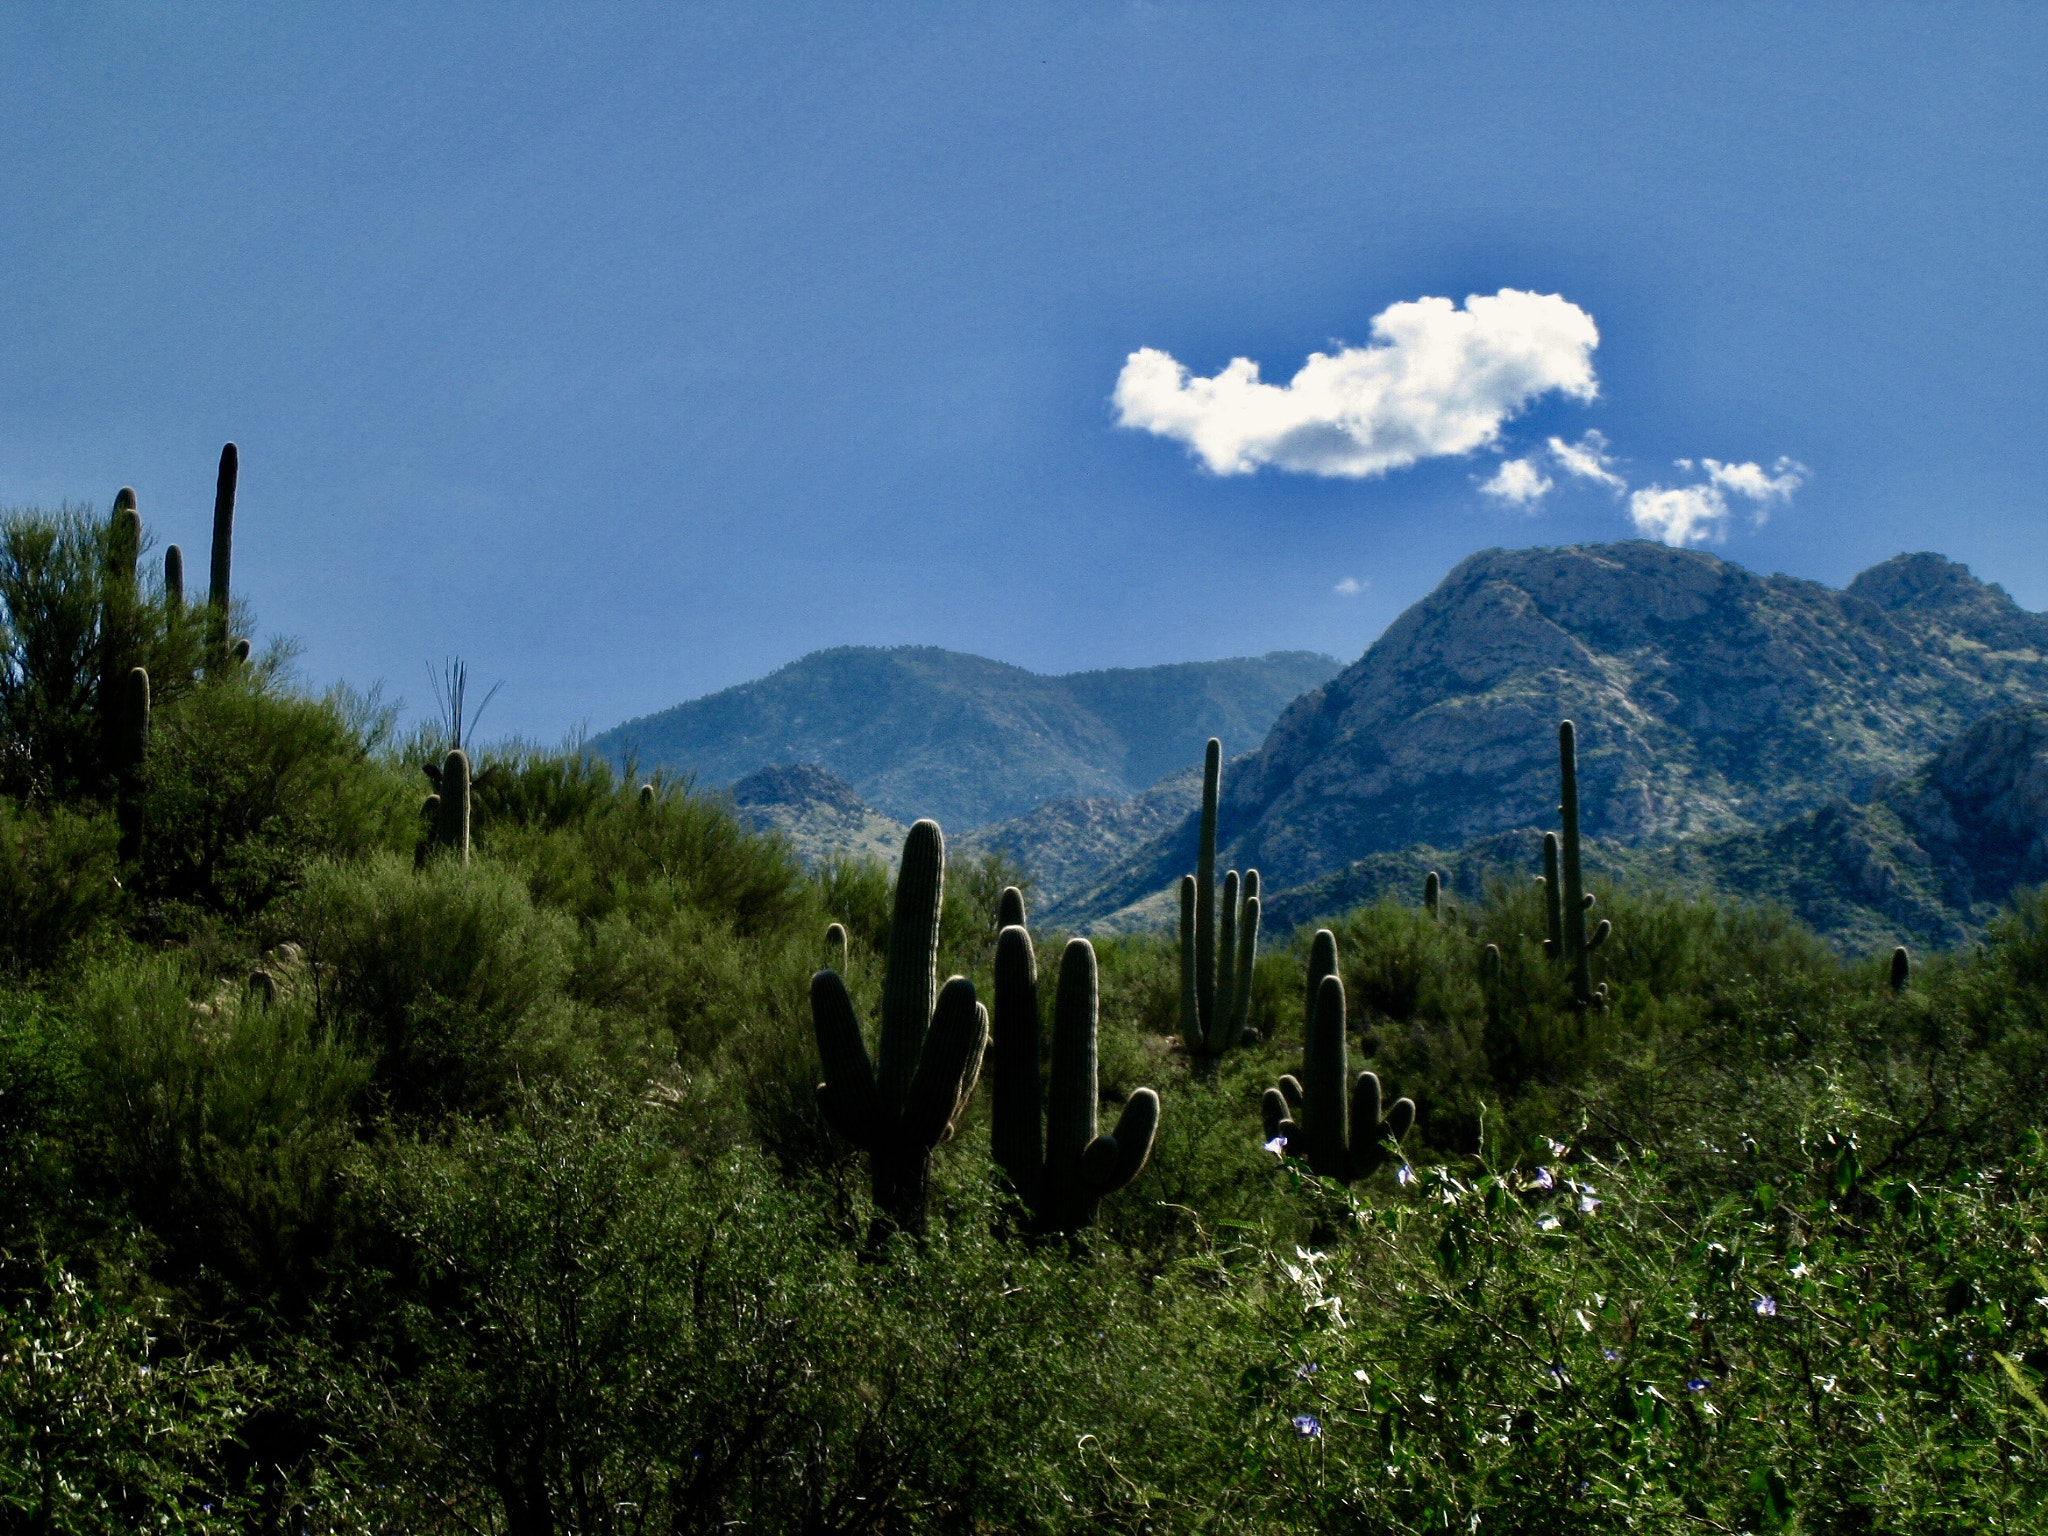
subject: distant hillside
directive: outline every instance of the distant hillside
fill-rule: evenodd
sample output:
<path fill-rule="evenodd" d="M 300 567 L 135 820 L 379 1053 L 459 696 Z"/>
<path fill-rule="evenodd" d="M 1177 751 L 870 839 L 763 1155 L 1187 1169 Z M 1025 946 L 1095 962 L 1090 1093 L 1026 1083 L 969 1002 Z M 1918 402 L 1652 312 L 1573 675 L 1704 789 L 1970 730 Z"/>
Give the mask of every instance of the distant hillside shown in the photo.
<path fill-rule="evenodd" d="M 949 845 L 967 858 L 998 850 L 1032 875 L 1037 903 L 1052 904 L 1099 878 L 1103 872 L 1177 824 L 1201 802 L 1201 769 L 1190 764 L 1137 796 L 1125 799 L 1094 798 L 1049 800 L 1023 815 L 968 833 Z"/>
<path fill-rule="evenodd" d="M 814 766 L 769 765 L 733 784 L 730 794 L 741 820 L 760 832 L 782 832 L 807 866 L 836 855 L 875 858 L 894 866 L 907 826 L 868 807 L 846 781 Z"/>
<path fill-rule="evenodd" d="M 693 773 L 704 788 L 721 788 L 770 764 L 813 764 L 848 782 L 866 804 L 901 822 L 931 815 L 952 835 L 1020 815 L 1052 799 L 1131 798 L 1173 770 L 1198 761 L 1205 739 L 1218 735 L 1234 753 L 1257 746 L 1286 705 L 1339 671 L 1336 659 L 1307 652 L 1278 652 L 1263 657 L 1045 676 L 981 657 L 926 647 L 844 647 L 808 655 L 766 677 L 620 725 L 595 737 L 591 745 L 606 756 Z"/>
<path fill-rule="evenodd" d="M 1764 577 L 1706 553 L 1635 542 L 1475 554 L 1393 624 L 1356 664 L 1286 710 L 1260 749 L 1226 768 L 1220 827 L 1229 865 L 1260 868 L 1274 897 L 1346 871 L 1360 861 L 1418 846 L 1457 849 L 1508 829 L 1554 825 L 1556 720 L 1570 716 L 1580 724 L 1582 795 L 1587 833 L 1623 849 L 1772 829 L 1840 801 L 1863 802 L 1890 780 L 1911 774 L 1950 739 L 2001 707 L 2048 705 L 2048 621 L 1938 554 L 1902 555 L 1861 574 L 1844 592 L 1783 576 Z M 1194 825 L 1188 819 L 1065 904 L 1058 917 L 1084 922 L 1149 899 L 1193 865 Z"/>

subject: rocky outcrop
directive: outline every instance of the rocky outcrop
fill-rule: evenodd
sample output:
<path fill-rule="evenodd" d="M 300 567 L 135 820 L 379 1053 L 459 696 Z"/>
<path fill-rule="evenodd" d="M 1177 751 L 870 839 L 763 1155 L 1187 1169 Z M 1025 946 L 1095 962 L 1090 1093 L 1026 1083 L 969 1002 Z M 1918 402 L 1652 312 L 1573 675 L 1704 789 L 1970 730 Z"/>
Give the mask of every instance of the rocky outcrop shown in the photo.
<path fill-rule="evenodd" d="M 834 858 L 876 858 L 893 868 L 900 854 L 907 827 L 867 806 L 852 785 L 816 765 L 771 764 L 739 780 L 729 792 L 740 821 L 757 831 L 781 833 L 807 867 Z"/>
<path fill-rule="evenodd" d="M 1090 798 L 1051 800 L 1022 816 L 964 834 L 953 846 L 965 857 L 978 857 L 985 852 L 999 852 L 1029 872 L 1034 882 L 1034 899 L 1041 903 L 1055 903 L 1100 877 L 1103 872 L 1181 822 L 1201 801 L 1201 770 L 1193 765 L 1167 777 L 1142 794 L 1127 799 Z"/>

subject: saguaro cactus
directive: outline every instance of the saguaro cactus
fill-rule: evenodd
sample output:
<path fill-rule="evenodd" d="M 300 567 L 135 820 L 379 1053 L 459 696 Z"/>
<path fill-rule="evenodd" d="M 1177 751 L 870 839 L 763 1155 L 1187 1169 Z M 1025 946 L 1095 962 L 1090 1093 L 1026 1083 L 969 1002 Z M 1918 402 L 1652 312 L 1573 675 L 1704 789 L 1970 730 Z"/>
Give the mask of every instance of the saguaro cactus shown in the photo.
<path fill-rule="evenodd" d="M 996 948 L 991 1152 L 1030 1211 L 1034 1232 L 1069 1233 L 1093 1224 L 1100 1198 L 1132 1183 L 1147 1163 L 1156 1132 L 1161 1104 L 1155 1090 L 1140 1087 L 1127 1099 L 1114 1132 L 1098 1134 L 1098 975 L 1093 946 L 1084 938 L 1070 939 L 1062 955 L 1056 993 L 1050 1082 L 1042 1093 L 1039 1066 L 1039 1012 L 1035 955 L 1029 933 L 1020 923 L 1003 927 Z"/>
<path fill-rule="evenodd" d="M 1559 851 L 1557 833 L 1545 832 L 1543 843 L 1544 875 L 1537 877 L 1536 884 L 1541 887 L 1545 910 L 1546 930 L 1544 952 L 1547 958 L 1558 959 L 1563 955 L 1563 927 L 1561 885 L 1559 875 Z"/>
<path fill-rule="evenodd" d="M 825 1077 L 817 1089 L 820 1107 L 834 1129 L 868 1154 L 879 1224 L 915 1231 L 924 1224 L 930 1155 L 951 1133 L 975 1086 L 988 1036 L 988 1017 L 969 979 L 957 976 L 937 986 L 937 952 L 944 877 L 944 841 L 936 823 L 920 819 L 905 837 L 891 923 L 877 1055 L 872 1065 L 844 980 L 830 967 L 815 973 L 810 1002 Z"/>
<path fill-rule="evenodd" d="M 1427 873 L 1424 884 L 1424 905 L 1431 918 L 1441 920 L 1442 915 L 1441 904 L 1441 881 L 1439 873 L 1433 870 Z"/>
<path fill-rule="evenodd" d="M 1206 746 L 1197 873 L 1183 878 L 1180 890 L 1181 1026 L 1184 1045 L 1198 1066 L 1211 1069 L 1224 1052 L 1241 1039 L 1248 1023 L 1260 920 L 1258 871 L 1228 872 L 1224 879 L 1219 933 L 1215 871 L 1221 756 L 1221 741 L 1212 737 Z"/>
<path fill-rule="evenodd" d="M 1911 966 L 1909 952 L 1905 946 L 1901 945 L 1895 947 L 1890 960 L 1889 977 L 1889 987 L 1894 995 L 1901 994 L 1909 985 Z"/>
<path fill-rule="evenodd" d="M 850 941 L 848 931 L 844 925 L 835 921 L 828 925 L 825 938 L 828 959 L 843 975 L 850 967 Z"/>
<path fill-rule="evenodd" d="M 460 862 L 468 863 L 471 846 L 471 766 L 467 753 L 458 747 L 447 753 L 435 779 L 438 801 L 434 811 L 434 834 L 436 843 L 456 856 Z"/>
<path fill-rule="evenodd" d="M 1314 1174 L 1347 1183 L 1371 1173 L 1385 1159 L 1384 1142 L 1404 1137 L 1416 1117 L 1413 1101 L 1404 1097 L 1383 1111 L 1382 1088 L 1376 1073 L 1365 1071 L 1349 1081 L 1344 986 L 1334 969 L 1317 983 L 1302 1076 L 1286 1075 L 1263 1095 L 1262 1110 L 1267 1139 L 1281 1141 L 1286 1154 L 1306 1160 Z"/>
<path fill-rule="evenodd" d="M 1591 980 L 1590 956 L 1611 936 L 1612 924 L 1603 918 L 1589 937 L 1585 917 L 1596 899 L 1583 889 L 1574 724 L 1566 719 L 1559 727 L 1561 800 L 1560 811 L 1562 834 L 1559 840 L 1562 888 L 1557 897 L 1561 927 L 1558 956 L 1569 968 L 1574 1001 L 1580 1008 L 1605 1003 L 1605 983 L 1596 989 Z M 1546 838 L 1546 864 L 1550 850 Z"/>
<path fill-rule="evenodd" d="M 116 793 L 116 816 L 120 834 L 118 856 L 122 864 L 132 863 L 141 853 L 143 828 L 141 771 L 147 757 L 151 722 L 151 696 L 149 675 L 143 667 L 133 667 L 126 673 L 114 733 Z"/>
<path fill-rule="evenodd" d="M 230 621 L 233 523 L 238 475 L 238 449 L 231 441 L 224 445 L 220 456 L 212 530 L 209 602 L 212 612 L 214 648 L 224 655 L 228 649 L 228 628 Z"/>
<path fill-rule="evenodd" d="M 165 551 L 163 576 L 166 605 L 173 615 L 181 613 L 184 605 L 184 564 L 181 546 L 172 543 Z"/>

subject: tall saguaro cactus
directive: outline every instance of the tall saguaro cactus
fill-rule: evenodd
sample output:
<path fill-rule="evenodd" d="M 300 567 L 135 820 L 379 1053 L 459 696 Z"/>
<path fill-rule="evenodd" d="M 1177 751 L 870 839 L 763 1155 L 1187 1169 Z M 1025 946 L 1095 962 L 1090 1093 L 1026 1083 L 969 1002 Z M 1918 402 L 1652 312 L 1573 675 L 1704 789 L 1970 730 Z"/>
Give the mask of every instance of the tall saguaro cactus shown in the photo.
<path fill-rule="evenodd" d="M 1136 1089 L 1126 1102 L 1114 1131 L 1098 1135 L 1098 979 L 1095 952 L 1086 938 L 1070 939 L 1062 956 L 1056 990 L 1050 1082 L 1042 1090 L 1039 1067 L 1040 1024 L 1035 954 L 1027 928 L 1015 923 L 1002 928 L 996 948 L 991 1152 L 1032 1214 L 1033 1231 L 1065 1234 L 1093 1224 L 1100 1198 L 1130 1184 L 1146 1166 L 1161 1113 L 1158 1095 L 1149 1087 Z"/>
<path fill-rule="evenodd" d="M 1181 1025 L 1184 1047 L 1199 1066 L 1210 1069 L 1227 1049 L 1240 1040 L 1248 1024 L 1260 921 L 1259 872 L 1228 872 L 1223 880 L 1221 924 L 1218 919 L 1215 873 L 1221 758 L 1221 741 L 1211 737 L 1206 748 L 1196 874 L 1182 878 L 1180 893 Z"/>
<path fill-rule="evenodd" d="M 233 524 L 238 476 L 238 450 L 233 442 L 224 445 L 220 455 L 212 529 L 209 600 L 212 613 L 214 650 L 223 655 L 228 651 L 231 598 L 231 576 Z"/>
<path fill-rule="evenodd" d="M 1262 1110 L 1267 1139 L 1280 1141 L 1286 1154 L 1306 1160 L 1314 1174 L 1347 1183 L 1371 1173 L 1385 1159 L 1384 1143 L 1404 1137 L 1416 1117 L 1413 1101 L 1404 1097 L 1383 1110 L 1382 1086 L 1376 1074 L 1367 1070 L 1350 1082 L 1344 988 L 1335 970 L 1334 938 L 1327 951 L 1332 968 L 1313 983 L 1313 1002 L 1301 1076 L 1285 1075 L 1263 1095 Z M 1328 930 L 1318 934 L 1310 973 L 1314 978 L 1314 961 Z"/>
<path fill-rule="evenodd" d="M 1611 936 L 1612 924 L 1603 918 L 1589 937 L 1585 918 L 1596 899 L 1584 889 L 1581 865 L 1575 727 L 1568 719 L 1559 725 L 1561 836 L 1558 841 L 1561 887 L 1552 879 L 1546 899 L 1554 915 L 1555 955 L 1568 966 L 1574 1002 L 1581 1008 L 1603 1003 L 1607 992 L 1603 983 L 1596 991 L 1591 978 L 1590 956 Z M 1550 870 L 1551 842 L 1546 835 L 1546 873 Z"/>
<path fill-rule="evenodd" d="M 825 1078 L 817 1087 L 820 1108 L 835 1130 L 868 1154 L 879 1223 L 917 1232 L 924 1225 L 931 1152 L 949 1136 L 974 1091 L 988 1037 L 988 1016 L 968 978 L 956 976 L 937 986 L 937 955 L 944 876 L 944 838 L 935 822 L 920 819 L 910 830 L 903 845 L 889 939 L 877 1054 L 871 1062 L 845 981 L 829 966 L 815 973 L 810 1004 Z"/>
<path fill-rule="evenodd" d="M 123 766 L 123 739 L 129 668 L 135 664 L 138 636 L 137 564 L 142 540 L 142 525 L 133 488 L 123 487 L 116 495 L 106 533 L 99 619 L 97 700 L 104 766 L 108 778 L 119 781 Z"/>
<path fill-rule="evenodd" d="M 462 748 L 453 748 L 446 755 L 436 778 L 437 792 L 433 814 L 435 842 L 462 862 L 468 862 L 471 848 L 471 765 L 467 754 Z"/>

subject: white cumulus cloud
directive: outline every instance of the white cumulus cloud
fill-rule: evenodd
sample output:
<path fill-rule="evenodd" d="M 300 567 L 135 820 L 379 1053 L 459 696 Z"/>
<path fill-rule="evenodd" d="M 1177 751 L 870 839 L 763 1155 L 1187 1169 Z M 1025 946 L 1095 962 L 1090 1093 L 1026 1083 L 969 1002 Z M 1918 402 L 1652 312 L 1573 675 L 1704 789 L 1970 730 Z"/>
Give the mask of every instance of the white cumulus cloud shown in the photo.
<path fill-rule="evenodd" d="M 1587 402 L 1599 392 L 1591 358 L 1600 337 L 1591 315 L 1563 298 L 1504 288 L 1495 295 L 1470 295 L 1462 308 L 1445 297 L 1427 297 L 1391 305 L 1371 321 L 1374 344 L 1314 354 L 1285 386 L 1262 382 L 1258 363 L 1240 356 L 1213 377 L 1197 377 L 1165 351 L 1146 347 L 1129 355 L 1113 392 L 1119 425 L 1180 441 L 1216 474 L 1243 474 L 1264 466 L 1328 477 L 1365 478 L 1406 467 L 1423 459 L 1468 453 L 1495 442 L 1505 421 L 1551 391 Z"/>
<path fill-rule="evenodd" d="M 1481 493 L 1514 506 L 1531 507 L 1554 487 L 1554 482 L 1539 469 L 1534 459 L 1526 458 L 1504 460 L 1493 476 L 1479 486 Z"/>
<path fill-rule="evenodd" d="M 1768 472 L 1756 463 L 1725 464 L 1710 457 L 1701 461 L 1708 474 L 1710 483 L 1721 489 L 1744 497 L 1756 504 L 1758 520 L 1762 520 L 1764 510 L 1772 501 L 1787 502 L 1805 479 L 1807 472 L 1804 466 L 1782 455 Z"/>
<path fill-rule="evenodd" d="M 1632 492 L 1628 501 L 1631 517 L 1637 530 L 1676 548 L 1725 538 L 1725 524 L 1730 512 L 1725 498 L 1716 486 L 1709 484 L 1667 488 L 1655 485 Z"/>
<path fill-rule="evenodd" d="M 1348 596 L 1357 595 L 1369 584 L 1354 577 L 1347 576 L 1336 583 L 1333 589 L 1336 594 Z"/>
<path fill-rule="evenodd" d="M 1627 488 L 1625 479 L 1613 469 L 1614 459 L 1607 451 L 1608 444 L 1605 436 L 1596 430 L 1588 430 L 1577 444 L 1569 444 L 1555 436 L 1548 438 L 1548 447 L 1554 459 L 1567 473 L 1603 486 L 1619 494 Z"/>

